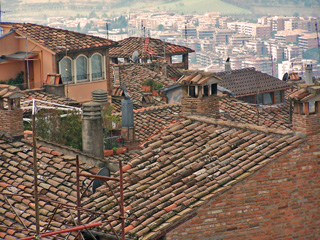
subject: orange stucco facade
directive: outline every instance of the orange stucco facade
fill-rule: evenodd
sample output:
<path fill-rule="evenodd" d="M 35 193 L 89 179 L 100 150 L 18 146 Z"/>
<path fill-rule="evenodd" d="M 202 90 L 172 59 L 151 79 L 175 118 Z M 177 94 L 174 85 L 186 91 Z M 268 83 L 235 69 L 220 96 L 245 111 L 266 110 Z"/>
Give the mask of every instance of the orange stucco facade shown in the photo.
<path fill-rule="evenodd" d="M 9 56 L 10 55 L 19 52 L 25 53 L 27 51 L 35 54 L 28 56 L 30 86 L 30 88 L 38 88 L 42 86 L 46 78 L 47 73 L 54 73 L 53 65 L 54 67 L 53 61 L 55 57 L 53 52 L 38 45 L 28 38 L 26 47 L 26 39 L 18 39 L 19 35 L 14 32 L 4 36 L 0 40 L 0 51 L 1 55 Z M 6 81 L 12 78 L 16 78 L 20 71 L 24 71 L 25 87 L 27 88 L 28 77 L 27 70 L 27 63 L 26 59 L 8 59 L 5 61 L 0 62 L 0 81 Z"/>
<path fill-rule="evenodd" d="M 28 60 L 29 70 L 30 88 L 41 88 L 45 82 L 48 74 L 59 74 L 59 62 L 65 55 L 58 55 L 51 50 L 30 39 L 16 38 L 20 36 L 15 32 L 9 33 L 10 29 L 4 27 L 3 30 L 4 35 L 0 39 L 0 56 L 3 55 L 7 57 L 0 62 L 0 81 L 7 81 L 11 78 L 16 78 L 19 72 L 24 71 L 24 84 L 25 88 L 28 88 L 27 62 L 25 56 L 22 54 L 26 52 L 26 47 L 29 54 Z M 107 72 L 109 72 L 108 59 L 109 49 L 100 50 L 96 50 L 83 52 L 73 52 L 70 59 L 73 61 L 73 69 L 76 67 L 75 63 L 78 56 L 83 55 L 87 57 L 95 53 L 99 53 L 103 58 L 103 77 L 98 80 L 89 79 L 85 82 L 81 83 L 74 81 L 75 76 L 73 76 L 73 83 L 65 84 L 65 95 L 80 102 L 90 101 L 92 91 L 99 89 L 103 89 L 107 91 L 112 86 L 107 86 L 107 80 L 108 76 Z M 13 58 L 9 56 L 18 52 L 22 53 L 18 59 Z M 89 57 L 87 61 L 91 61 Z M 88 72 L 88 73 L 90 77 L 90 72 Z M 26 39 L 27 41 L 27 47 L 26 44 Z"/>

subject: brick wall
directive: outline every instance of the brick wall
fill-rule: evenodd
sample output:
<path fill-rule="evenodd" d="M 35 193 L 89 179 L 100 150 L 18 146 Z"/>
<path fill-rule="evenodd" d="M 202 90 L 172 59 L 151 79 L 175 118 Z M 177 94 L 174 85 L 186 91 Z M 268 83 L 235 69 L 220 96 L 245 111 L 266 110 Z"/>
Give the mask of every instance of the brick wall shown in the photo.
<path fill-rule="evenodd" d="M 8 110 L 0 109 L 0 131 L 3 132 L 7 133 L 13 137 L 23 136 L 24 131 L 23 118 L 23 111 L 20 109 Z"/>
<path fill-rule="evenodd" d="M 197 115 L 207 116 L 210 117 L 219 118 L 219 97 L 217 96 L 208 96 L 210 97 L 198 98 L 192 98 L 190 97 L 182 98 L 181 103 L 181 111 L 184 113 L 189 113 Z"/>
<path fill-rule="evenodd" d="M 320 123 L 320 115 L 318 114 L 305 115 L 297 114 L 293 114 L 293 131 L 300 132 L 304 133 L 308 135 L 316 134 L 320 133 L 320 127 L 319 129 Z"/>
<path fill-rule="evenodd" d="M 242 181 L 235 185 L 229 190 L 219 195 L 198 210 L 197 215 L 185 223 L 179 226 L 167 234 L 167 240 L 190 239 L 212 240 L 237 239 L 320 239 L 320 145 L 314 145 L 320 142 L 320 136 L 310 136 L 307 144 L 305 143 L 278 159 L 273 161 L 266 166 Z"/>

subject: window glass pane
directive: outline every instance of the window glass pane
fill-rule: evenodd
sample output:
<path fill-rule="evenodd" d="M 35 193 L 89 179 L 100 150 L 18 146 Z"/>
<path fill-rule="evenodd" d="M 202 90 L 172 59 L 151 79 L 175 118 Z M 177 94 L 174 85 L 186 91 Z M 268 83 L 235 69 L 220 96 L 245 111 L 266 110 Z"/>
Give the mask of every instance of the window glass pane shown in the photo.
<path fill-rule="evenodd" d="M 206 84 L 204 87 L 203 85 L 203 96 L 209 96 L 209 88 Z"/>
<path fill-rule="evenodd" d="M 254 96 L 245 96 L 245 102 L 254 104 Z"/>
<path fill-rule="evenodd" d="M 72 81 L 72 77 L 71 60 L 69 58 L 65 58 L 61 60 L 60 65 L 60 72 L 62 79 L 63 83 L 70 82 Z"/>
<path fill-rule="evenodd" d="M 268 105 L 266 104 L 272 104 L 273 102 L 272 103 L 272 98 L 271 93 L 264 93 L 264 104 Z"/>
<path fill-rule="evenodd" d="M 86 80 L 88 78 L 87 75 L 87 59 L 83 56 L 79 56 L 81 57 L 78 57 L 76 61 L 77 73 L 77 80 Z"/>
<path fill-rule="evenodd" d="M 96 54 L 94 55 L 93 55 L 91 59 L 92 71 L 92 79 L 102 78 L 102 57 L 100 55 Z"/>
<path fill-rule="evenodd" d="M 315 102 L 309 102 L 309 113 L 315 113 Z"/>
<path fill-rule="evenodd" d="M 280 90 L 279 92 L 278 90 L 276 93 L 275 91 L 275 104 L 279 104 L 282 103 L 281 94 Z"/>
<path fill-rule="evenodd" d="M 217 95 L 217 84 L 211 84 L 211 95 Z"/>
<path fill-rule="evenodd" d="M 195 90 L 195 86 L 189 86 L 189 96 L 192 97 L 196 97 Z"/>
<path fill-rule="evenodd" d="M 263 105 L 261 104 L 263 104 L 263 98 L 262 94 L 258 94 L 258 100 L 257 104 Z"/>

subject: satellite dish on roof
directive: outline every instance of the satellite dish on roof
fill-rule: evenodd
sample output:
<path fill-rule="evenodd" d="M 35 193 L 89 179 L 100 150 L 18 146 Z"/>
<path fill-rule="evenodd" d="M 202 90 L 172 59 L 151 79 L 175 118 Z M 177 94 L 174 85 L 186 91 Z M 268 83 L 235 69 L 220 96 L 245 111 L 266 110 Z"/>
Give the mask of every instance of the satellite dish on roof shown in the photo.
<path fill-rule="evenodd" d="M 138 63 L 139 61 L 139 54 L 137 50 L 135 50 L 132 55 L 132 60 L 134 63 Z"/>
<path fill-rule="evenodd" d="M 92 186 L 92 192 L 95 193 L 96 189 L 102 185 L 103 185 L 104 181 L 98 180 L 94 180 Z M 107 168 L 102 168 L 102 170 L 101 168 L 97 174 L 99 176 L 105 176 L 110 177 L 110 170 Z"/>
<path fill-rule="evenodd" d="M 283 81 L 287 82 L 289 76 L 287 72 L 283 75 L 282 79 Z"/>

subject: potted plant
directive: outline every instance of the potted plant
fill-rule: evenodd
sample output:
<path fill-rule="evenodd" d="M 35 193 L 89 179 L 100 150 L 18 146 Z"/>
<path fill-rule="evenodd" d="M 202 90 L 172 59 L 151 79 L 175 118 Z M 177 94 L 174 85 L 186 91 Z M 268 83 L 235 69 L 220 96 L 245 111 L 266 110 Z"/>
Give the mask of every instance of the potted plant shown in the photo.
<path fill-rule="evenodd" d="M 153 85 L 152 94 L 155 96 L 159 96 L 159 93 L 156 91 L 162 88 L 163 86 L 163 84 L 161 83 L 157 83 L 159 82 L 154 81 Z"/>
<path fill-rule="evenodd" d="M 153 85 L 154 81 L 151 79 L 147 79 L 147 81 L 146 79 L 142 85 L 142 89 L 143 91 L 147 91 L 151 92 Z"/>

